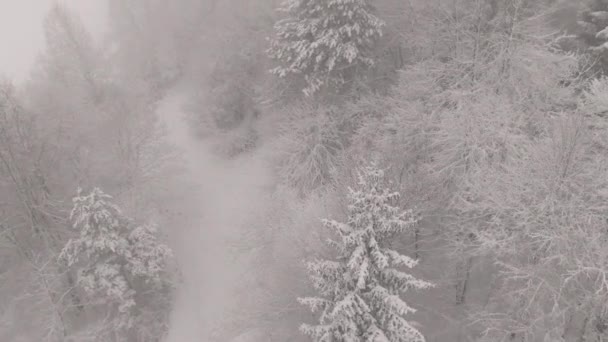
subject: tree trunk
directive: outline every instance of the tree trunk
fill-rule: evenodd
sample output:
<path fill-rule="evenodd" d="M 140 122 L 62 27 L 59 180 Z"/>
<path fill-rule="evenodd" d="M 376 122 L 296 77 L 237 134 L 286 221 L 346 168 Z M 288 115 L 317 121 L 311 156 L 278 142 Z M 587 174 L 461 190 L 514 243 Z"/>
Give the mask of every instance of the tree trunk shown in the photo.
<path fill-rule="evenodd" d="M 466 294 L 468 283 L 470 276 L 470 271 L 472 264 L 472 257 L 468 256 L 465 261 L 463 273 L 464 277 L 461 279 L 459 272 L 457 273 L 456 298 L 455 304 L 458 305 L 464 304 L 466 301 Z"/>
<path fill-rule="evenodd" d="M 579 333 L 578 342 L 586 342 L 585 334 L 586 334 L 588 323 L 589 325 L 589 315 L 586 315 L 582 323 L 581 328 Z"/>
<path fill-rule="evenodd" d="M 419 225 L 415 225 L 414 230 L 414 249 L 415 249 L 414 253 L 414 257 L 417 261 L 419 258 Z"/>

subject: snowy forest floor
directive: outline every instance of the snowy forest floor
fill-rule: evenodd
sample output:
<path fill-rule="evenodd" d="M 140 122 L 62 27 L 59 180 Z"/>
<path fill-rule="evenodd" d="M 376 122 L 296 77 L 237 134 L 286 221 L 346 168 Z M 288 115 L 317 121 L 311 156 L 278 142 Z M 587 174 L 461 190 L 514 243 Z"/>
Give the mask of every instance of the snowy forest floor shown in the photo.
<path fill-rule="evenodd" d="M 231 242 L 257 211 L 261 210 L 264 203 L 262 199 L 272 183 L 272 178 L 264 158 L 260 158 L 254 151 L 230 160 L 219 157 L 211 152 L 207 142 L 195 138 L 188 126 L 182 106 L 188 94 L 182 87 L 176 87 L 159 103 L 158 114 L 167 131 L 167 139 L 177 150 L 183 167 L 169 183 L 174 197 L 166 203 L 170 210 L 178 214 L 169 227 L 168 233 L 183 280 L 178 286 L 168 339 L 169 342 L 198 341 L 211 341 L 214 330 L 235 303 L 235 287 L 239 276 L 244 270 L 244 260 L 237 261 L 230 248 Z"/>

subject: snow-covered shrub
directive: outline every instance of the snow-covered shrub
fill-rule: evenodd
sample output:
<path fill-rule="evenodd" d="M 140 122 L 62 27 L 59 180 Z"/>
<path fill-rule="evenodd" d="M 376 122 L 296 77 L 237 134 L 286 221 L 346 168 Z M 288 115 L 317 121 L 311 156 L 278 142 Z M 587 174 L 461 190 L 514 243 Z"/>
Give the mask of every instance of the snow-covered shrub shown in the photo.
<path fill-rule="evenodd" d="M 608 128 L 608 120 L 606 119 L 608 116 L 608 78 L 603 77 L 603 78 L 593 80 L 589 85 L 587 90 L 584 93 L 584 103 L 585 113 L 587 117 L 586 121 L 591 135 L 595 152 L 602 156 L 608 148 L 608 137 L 605 132 Z"/>
<path fill-rule="evenodd" d="M 373 66 L 372 49 L 375 43 L 382 34 L 383 21 L 374 15 L 374 9 L 369 0 L 285 0 L 280 10 L 287 13 L 287 18 L 278 21 L 275 26 L 275 36 L 268 51 L 271 58 L 275 59 L 281 64 L 271 71 L 281 77 L 291 74 L 302 74 L 306 82 L 304 93 L 310 96 L 326 85 L 342 86 L 357 68 Z"/>
<path fill-rule="evenodd" d="M 587 89 L 584 93 L 584 97 L 586 104 L 586 108 L 592 112 L 588 114 L 603 115 L 601 116 L 608 114 L 608 78 L 602 78 L 598 79 L 595 79 L 591 81 Z"/>
<path fill-rule="evenodd" d="M 59 259 L 71 268 L 77 270 L 77 286 L 89 296 L 95 299 L 94 303 L 109 306 L 114 318 L 115 329 L 129 330 L 139 318 L 139 312 L 145 312 L 144 308 L 162 300 L 153 296 L 166 296 L 167 281 L 165 271 L 166 262 L 171 256 L 171 250 L 157 239 L 154 225 L 139 225 L 121 213 L 119 207 L 112 203 L 112 198 L 96 187 L 88 194 L 84 194 L 80 188 L 78 194 L 73 200 L 73 208 L 70 214 L 72 226 L 78 235 L 67 242 L 60 255 Z M 145 295 L 146 291 L 154 293 L 152 297 Z"/>
<path fill-rule="evenodd" d="M 320 297 L 299 298 L 300 302 L 310 307 L 313 312 L 320 312 L 319 325 L 302 325 L 301 330 L 315 341 L 321 342 L 340 341 L 369 341 L 424 342 L 424 336 L 403 316 L 416 311 L 402 299 L 401 294 L 413 289 L 427 289 L 433 286 L 431 283 L 418 279 L 403 269 L 416 267 L 417 261 L 392 249 L 391 243 L 396 236 L 413 228 L 419 221 L 418 215 L 410 210 L 402 211 L 393 204 L 400 198 L 399 193 L 389 191 L 384 185 L 384 172 L 373 165 L 361 169 L 359 173 L 359 183 L 357 189 L 350 189 L 347 222 L 324 220 L 323 224 L 339 236 L 338 241 L 329 241 L 338 253 L 336 260 L 318 260 L 308 263 L 308 269 L 315 288 L 319 293 Z"/>

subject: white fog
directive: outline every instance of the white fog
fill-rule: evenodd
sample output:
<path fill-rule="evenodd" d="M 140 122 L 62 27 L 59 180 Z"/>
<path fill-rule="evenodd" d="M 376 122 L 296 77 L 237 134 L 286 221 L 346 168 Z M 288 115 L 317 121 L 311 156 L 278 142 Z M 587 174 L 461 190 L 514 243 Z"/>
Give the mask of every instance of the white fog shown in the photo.
<path fill-rule="evenodd" d="M 608 2 L 599 0 L 0 0 L 0 342 L 608 342 L 608 97 Z"/>

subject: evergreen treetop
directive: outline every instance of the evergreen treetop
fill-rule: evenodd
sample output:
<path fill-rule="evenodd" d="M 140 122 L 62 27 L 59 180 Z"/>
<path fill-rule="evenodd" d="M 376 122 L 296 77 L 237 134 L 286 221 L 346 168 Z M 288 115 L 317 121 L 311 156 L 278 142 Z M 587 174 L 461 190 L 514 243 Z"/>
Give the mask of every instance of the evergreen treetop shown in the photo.
<path fill-rule="evenodd" d="M 73 201 L 73 207 L 70 216 L 74 229 L 79 233 L 76 237 L 69 240 L 58 257 L 69 267 L 78 268 L 77 284 L 88 294 L 94 297 L 100 297 L 104 303 L 115 305 L 118 313 L 116 320 L 117 326 L 121 328 L 129 328 L 133 321 L 133 311 L 136 306 L 136 295 L 144 283 L 148 287 L 162 287 L 162 273 L 165 269 L 166 262 L 172 255 L 171 249 L 156 239 L 156 227 L 152 225 L 135 225 L 129 217 L 123 216 L 118 206 L 112 203 L 112 197 L 106 194 L 98 188 L 94 188 L 88 195 L 83 194 L 81 188 Z"/>
<path fill-rule="evenodd" d="M 316 290 L 320 293 L 320 297 L 300 298 L 300 302 L 310 307 L 313 312 L 320 311 L 319 325 L 302 325 L 301 330 L 315 341 L 320 342 L 352 341 L 363 342 L 424 342 L 424 337 L 404 316 L 417 310 L 408 305 L 400 296 L 410 289 L 426 289 L 432 287 L 431 283 L 416 278 L 403 270 L 417 266 L 417 261 L 390 248 L 391 240 L 398 234 L 412 228 L 420 219 L 412 210 L 403 211 L 394 205 L 400 194 L 383 187 L 384 172 L 373 165 L 360 170 L 357 190 L 349 189 L 348 221 L 345 223 L 324 219 L 323 224 L 338 234 L 339 240 L 329 242 L 338 252 L 338 260 L 319 260 L 308 263 L 308 270 Z"/>
<path fill-rule="evenodd" d="M 287 12 L 287 18 L 278 21 L 275 26 L 275 36 L 268 51 L 271 58 L 276 59 L 280 65 L 270 71 L 284 78 L 289 74 L 302 74 L 306 82 L 305 95 L 312 95 L 324 86 L 332 85 L 340 88 L 351 76 L 354 68 L 373 66 L 372 49 L 373 45 L 382 34 L 383 21 L 374 15 L 374 9 L 368 0 L 285 0 L 280 10 Z"/>

